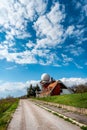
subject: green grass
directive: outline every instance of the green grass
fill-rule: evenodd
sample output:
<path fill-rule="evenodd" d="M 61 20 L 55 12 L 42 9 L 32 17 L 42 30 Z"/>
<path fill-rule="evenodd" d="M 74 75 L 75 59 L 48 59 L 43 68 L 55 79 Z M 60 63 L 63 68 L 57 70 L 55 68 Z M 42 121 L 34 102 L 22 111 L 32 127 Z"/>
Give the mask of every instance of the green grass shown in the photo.
<path fill-rule="evenodd" d="M 82 108 L 87 108 L 87 92 L 85 93 L 84 93 L 80 94 L 82 93 L 76 94 L 62 95 L 56 96 L 52 96 L 40 98 L 36 98 L 39 100 L 43 100 L 44 101 L 56 103 L 61 104 L 65 104 L 65 105 L 77 107 Z"/>
<path fill-rule="evenodd" d="M 0 130 L 6 130 L 6 128 L 8 124 L 11 119 L 12 115 L 17 107 L 18 105 L 18 101 L 20 100 L 16 99 L 2 99 L 4 100 L 0 100 Z"/>
<path fill-rule="evenodd" d="M 80 128 L 83 130 L 87 130 L 87 127 L 83 126 Z"/>

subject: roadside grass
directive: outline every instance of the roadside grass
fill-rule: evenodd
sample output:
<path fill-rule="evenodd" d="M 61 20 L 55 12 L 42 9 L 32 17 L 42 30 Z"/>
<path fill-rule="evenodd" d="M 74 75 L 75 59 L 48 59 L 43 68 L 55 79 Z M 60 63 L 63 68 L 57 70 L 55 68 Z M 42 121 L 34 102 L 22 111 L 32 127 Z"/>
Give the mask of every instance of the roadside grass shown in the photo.
<path fill-rule="evenodd" d="M 0 100 L 0 130 L 6 130 L 7 126 L 10 121 L 12 117 L 12 115 L 17 107 L 18 105 L 18 103 L 19 99 L 15 98 L 16 99 L 13 98 L 11 99 L 4 99 Z"/>
<path fill-rule="evenodd" d="M 36 99 L 44 101 L 51 102 L 55 103 L 62 104 L 66 105 L 71 106 L 82 108 L 87 108 L 87 92 L 85 93 L 72 94 L 64 95 L 52 96 L 37 98 Z"/>
<path fill-rule="evenodd" d="M 87 130 L 87 127 L 83 126 L 80 128 L 83 130 Z"/>

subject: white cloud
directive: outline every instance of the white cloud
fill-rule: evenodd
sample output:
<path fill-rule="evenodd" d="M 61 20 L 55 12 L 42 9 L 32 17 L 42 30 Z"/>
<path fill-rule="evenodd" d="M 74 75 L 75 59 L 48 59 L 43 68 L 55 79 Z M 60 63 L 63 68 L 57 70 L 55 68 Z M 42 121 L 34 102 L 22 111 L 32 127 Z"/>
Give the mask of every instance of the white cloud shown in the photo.
<path fill-rule="evenodd" d="M 40 0 L 38 3 L 38 0 L 30 0 L 22 1 L 20 0 L 20 2 L 12 0 L 12 1 L 7 0 L 5 3 L 3 0 L 1 0 L 0 3 L 0 26 L 3 26 L 4 29 L 5 27 L 6 35 L 7 33 L 6 37 L 12 37 L 12 39 L 14 35 L 18 37 L 19 39 L 19 37 L 22 38 L 30 37 L 31 35 L 30 36 L 29 32 L 25 32 L 27 25 L 27 20 L 25 20 L 25 18 L 29 20 L 33 19 L 31 20 L 35 19 L 36 12 L 37 13 L 39 14 L 37 15 L 42 15 L 46 9 L 47 3 L 46 1 Z"/>
<path fill-rule="evenodd" d="M 32 52 L 34 55 L 37 55 L 41 57 L 47 57 L 45 56 L 49 55 L 50 50 L 46 49 L 44 49 L 46 50 L 42 49 L 37 50 L 39 49 L 33 49 Z"/>
<path fill-rule="evenodd" d="M 52 47 L 53 48 L 58 48 L 58 46 L 62 47 L 65 40 L 68 36 L 76 37 L 77 39 L 77 44 L 81 44 L 85 39 L 85 37 L 83 40 L 83 35 L 85 28 L 82 27 L 82 25 L 74 26 L 73 24 L 68 26 L 65 30 L 63 23 L 65 19 L 66 16 L 65 7 L 64 5 L 59 3 L 60 2 L 56 2 L 53 4 L 48 12 L 46 12 L 47 10 L 48 0 L 39 0 L 41 1 L 35 0 L 22 0 L 16 1 L 14 0 L 10 1 L 8 0 L 5 2 L 2 0 L 0 2 L 0 25 L 3 29 L 2 28 L 3 32 L 5 29 L 5 40 L 1 43 L 0 48 L 0 59 L 5 59 L 10 62 L 14 62 L 20 64 L 24 64 L 37 63 L 45 65 L 51 64 L 60 66 L 58 63 L 59 60 L 58 56 L 55 51 L 51 52 Z M 28 38 L 33 39 L 32 32 L 31 34 L 31 29 L 28 28 L 28 31 L 27 29 L 29 22 L 32 22 L 32 28 L 34 32 L 35 33 L 36 33 L 35 41 L 33 44 L 33 40 L 29 40 L 29 42 L 22 44 L 21 42 L 19 48 L 23 47 L 25 49 L 20 52 L 17 52 L 17 49 L 15 45 L 17 44 L 15 38 L 23 40 Z M 80 47 L 78 47 L 76 51 L 72 48 L 70 53 L 74 55 L 74 56 L 78 56 L 84 52 L 84 50 Z M 64 58 L 63 64 L 69 65 L 67 64 L 73 60 L 73 59 L 69 57 L 66 57 L 62 56 L 63 60 Z M 79 2 L 78 3 L 78 8 L 81 6 Z M 84 11 L 86 10 L 86 6 L 84 6 Z"/>
<path fill-rule="evenodd" d="M 48 0 L 47 1 L 43 0 L 37 1 L 39 0 L 20 0 L 21 3 L 24 8 L 25 6 L 26 11 L 24 11 L 25 14 L 24 15 L 25 17 L 32 21 L 35 19 L 36 15 L 36 13 L 39 15 L 45 14 L 43 13 L 45 12 Z"/>
<path fill-rule="evenodd" d="M 64 78 L 60 79 L 66 86 L 71 87 L 76 85 L 83 84 L 87 83 L 87 78 Z"/>
<path fill-rule="evenodd" d="M 78 56 L 82 54 L 84 51 L 84 49 L 80 47 L 78 47 L 74 49 L 70 49 L 72 50 L 70 51 L 74 56 Z"/>
<path fill-rule="evenodd" d="M 68 63 L 73 61 L 73 58 L 66 56 L 68 55 L 62 54 L 60 55 L 62 56 L 64 65 L 68 65 Z"/>
<path fill-rule="evenodd" d="M 13 66 L 7 67 L 6 70 L 12 70 L 16 68 L 18 66 L 15 65 Z"/>
<path fill-rule="evenodd" d="M 68 27 L 66 31 L 66 35 L 72 35 L 74 33 L 74 29 L 75 29 L 74 25 L 72 25 Z"/>
<path fill-rule="evenodd" d="M 55 53 L 50 52 L 50 50 L 48 49 L 43 50 L 45 49 L 38 49 L 40 50 L 33 48 L 35 49 L 30 50 L 32 51 L 27 50 L 22 52 L 16 53 L 17 52 L 13 53 L 8 53 L 8 48 L 3 47 L 5 48 L 2 47 L 4 46 L 0 46 L 1 50 L 0 48 L 0 59 L 2 59 L 7 58 L 5 59 L 9 62 L 14 62 L 18 64 L 28 64 L 40 62 L 39 63 L 43 65 L 45 64 L 46 65 L 53 64 L 53 65 L 57 64 L 55 65 L 59 64 L 57 62 L 60 60 Z M 36 56 L 40 57 L 39 58 L 39 60 L 37 61 L 35 57 Z M 31 43 L 32 46 L 29 45 L 31 44 L 27 44 L 28 47 L 32 47 L 33 46 Z M 44 57 L 44 61 L 43 59 Z"/>
<path fill-rule="evenodd" d="M 35 46 L 34 42 L 33 44 L 32 41 L 30 41 L 25 45 L 29 48 L 31 48 Z"/>
<path fill-rule="evenodd" d="M 13 61 L 19 64 L 24 64 L 37 63 L 37 61 L 34 56 L 35 55 L 31 54 L 31 52 L 27 50 L 26 51 L 18 53 L 13 53 L 12 55 L 12 53 L 8 55 L 7 60 L 8 61 Z"/>
<path fill-rule="evenodd" d="M 87 17 L 87 1 L 86 0 L 82 0 L 76 1 L 77 0 L 72 0 L 73 4 L 74 4 L 74 8 L 78 10 L 79 8 L 79 12 L 78 16 L 80 16 L 78 20 L 78 23 L 82 22 L 84 19 L 86 15 Z"/>
<path fill-rule="evenodd" d="M 26 86 L 29 87 L 30 83 L 31 84 L 34 86 L 38 84 L 39 84 L 40 81 L 39 80 L 35 81 L 37 80 L 31 80 L 26 82 Z"/>
<path fill-rule="evenodd" d="M 0 48 L 0 59 L 5 59 L 3 58 L 7 57 L 8 53 L 7 48 L 3 47 L 5 48 Z"/>
<path fill-rule="evenodd" d="M 21 82 L 7 82 L 1 81 L 0 84 L 0 98 L 5 97 L 9 96 L 8 95 L 16 97 L 17 95 L 17 97 L 20 96 L 27 94 L 27 87 L 29 87 L 31 83 L 34 87 L 36 84 L 39 84 L 39 81 L 32 80 L 30 81 L 26 81 L 25 83 Z"/>
<path fill-rule="evenodd" d="M 67 46 L 66 45 L 65 49 L 66 47 L 65 52 L 69 52 L 75 56 L 79 56 L 80 55 L 85 51 L 82 47 L 71 44 Z"/>
<path fill-rule="evenodd" d="M 48 45 L 53 46 L 54 46 L 61 43 L 63 36 L 62 38 L 64 31 L 63 26 L 60 24 L 65 17 L 65 15 L 64 11 L 60 10 L 60 5 L 61 4 L 57 3 L 51 8 L 51 11 L 45 15 L 40 16 L 34 24 L 34 27 L 37 33 L 37 38 L 38 36 L 41 37 L 41 40 L 38 39 L 37 42 L 37 46 L 40 46 L 40 44 L 44 46 L 50 46 Z"/>
<path fill-rule="evenodd" d="M 31 54 L 31 52 L 27 50 L 19 53 L 8 53 L 8 50 L 6 49 L 2 49 L 4 50 L 0 50 L 0 59 L 2 59 L 7 58 L 5 59 L 9 62 L 14 62 L 20 64 L 24 64 L 37 63 L 37 61 L 34 56 L 35 55 Z"/>
<path fill-rule="evenodd" d="M 0 59 L 4 59 L 5 58 L 10 62 L 14 62 L 20 64 L 33 63 L 37 63 L 37 61 L 35 57 L 35 54 L 31 53 L 34 51 L 31 52 L 27 50 L 22 50 L 24 51 L 22 52 L 15 52 L 17 51 L 15 47 L 14 49 L 15 41 L 15 37 L 21 39 L 19 38 L 23 39 L 29 37 L 31 37 L 31 35 L 28 31 L 27 33 L 27 22 L 35 20 L 36 16 L 36 14 L 39 15 L 39 16 L 44 14 L 46 10 L 47 3 L 48 1 L 43 0 L 37 1 L 39 0 L 24 0 L 26 1 L 20 0 L 19 2 L 14 0 L 10 1 L 8 0 L 5 2 L 2 0 L 0 2 L 0 26 L 2 26 L 5 30 L 6 34 L 5 38 L 7 39 L 3 42 L 2 41 L 2 45 L 0 45 Z M 29 48 L 34 47 L 34 44 L 33 44 L 29 42 L 25 45 Z M 8 51 L 10 51 L 15 51 L 12 53 Z M 13 50 L 12 48 L 13 46 Z M 24 48 L 26 49 L 26 47 Z"/>
<path fill-rule="evenodd" d="M 65 39 L 64 40 L 68 37 L 72 37 L 74 39 L 75 37 L 75 41 L 73 41 L 77 44 L 75 45 L 79 45 L 82 44 L 84 40 L 86 37 L 83 37 L 84 33 L 86 30 L 87 29 L 83 27 L 85 26 L 77 24 L 76 26 L 74 25 L 72 25 L 68 26 L 66 30 L 65 31 L 64 35 Z"/>
<path fill-rule="evenodd" d="M 0 98 L 3 97 L 7 97 L 9 95 L 14 96 L 18 96 L 22 95 L 26 93 L 26 88 L 24 83 L 20 82 L 4 82 L 0 84 Z"/>
<path fill-rule="evenodd" d="M 55 4 L 51 9 L 51 10 L 47 15 L 48 18 L 53 25 L 60 23 L 64 20 L 65 16 L 65 10 L 63 5 L 62 7 L 62 11 L 60 11 L 60 4 L 59 3 L 55 3 Z"/>
<path fill-rule="evenodd" d="M 74 62 L 75 66 L 79 69 L 83 69 L 83 66 L 80 65 Z"/>

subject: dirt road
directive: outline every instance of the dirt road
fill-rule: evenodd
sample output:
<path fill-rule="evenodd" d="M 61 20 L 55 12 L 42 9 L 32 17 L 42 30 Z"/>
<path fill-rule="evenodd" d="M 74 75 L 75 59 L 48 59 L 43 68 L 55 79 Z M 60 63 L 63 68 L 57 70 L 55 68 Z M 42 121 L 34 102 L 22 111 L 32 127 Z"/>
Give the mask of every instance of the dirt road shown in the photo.
<path fill-rule="evenodd" d="M 82 130 L 79 127 L 68 122 L 63 120 L 63 119 L 60 118 L 37 106 L 32 102 L 26 99 L 22 99 L 24 100 L 20 100 L 19 106 L 15 113 L 14 114 L 13 118 L 10 123 L 8 127 L 8 130 Z"/>

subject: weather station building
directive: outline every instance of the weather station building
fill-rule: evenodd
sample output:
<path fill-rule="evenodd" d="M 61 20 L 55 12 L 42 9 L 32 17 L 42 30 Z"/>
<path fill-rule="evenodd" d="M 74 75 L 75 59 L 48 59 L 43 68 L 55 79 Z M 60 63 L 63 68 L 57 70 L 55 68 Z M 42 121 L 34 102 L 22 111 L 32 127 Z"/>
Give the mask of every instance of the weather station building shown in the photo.
<path fill-rule="evenodd" d="M 41 94 L 40 92 L 40 97 L 50 96 L 59 95 L 65 94 L 69 94 L 73 93 L 70 89 L 65 86 L 60 80 L 54 80 L 52 77 L 51 78 L 49 74 L 45 73 L 43 74 L 42 74 L 40 83 L 42 87 Z"/>

